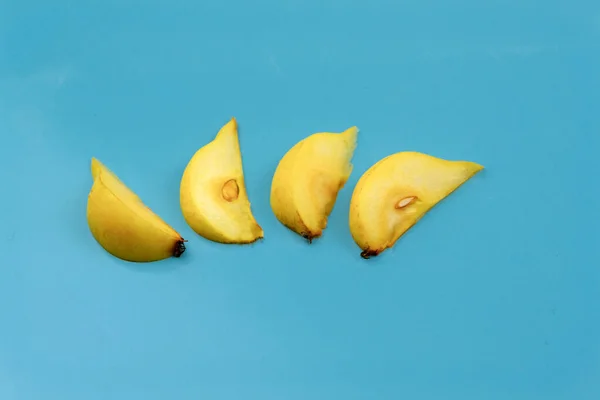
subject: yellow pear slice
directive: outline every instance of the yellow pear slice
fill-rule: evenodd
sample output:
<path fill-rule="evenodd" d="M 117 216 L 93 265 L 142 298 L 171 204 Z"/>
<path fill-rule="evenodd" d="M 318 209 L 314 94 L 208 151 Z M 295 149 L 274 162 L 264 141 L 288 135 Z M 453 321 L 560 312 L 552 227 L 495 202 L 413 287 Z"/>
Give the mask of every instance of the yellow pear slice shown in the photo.
<path fill-rule="evenodd" d="M 237 121 L 233 118 L 221 128 L 214 140 L 199 149 L 190 160 L 183 174 L 180 186 L 180 204 L 185 220 L 196 233 L 209 240 L 222 243 L 236 244 L 251 243 L 264 237 L 264 232 L 253 216 L 245 186 L 241 152 L 238 138 Z"/>
<path fill-rule="evenodd" d="M 88 196 L 87 209 L 87 221 L 92 234 L 96 240 L 107 252 L 120 259 L 133 262 L 147 262 L 156 261 L 172 257 L 178 257 L 185 251 L 184 238 L 144 204 L 137 195 L 124 185 L 120 179 L 97 159 L 92 157 L 91 168 L 94 183 Z"/>
<path fill-rule="evenodd" d="M 283 225 L 310 241 L 321 236 L 327 225 L 327 221 L 336 201 L 338 193 L 344 186 L 350 176 L 353 167 L 351 161 L 356 145 L 358 131 L 357 127 L 352 127 L 341 133 L 322 132 L 313 134 L 295 144 L 283 157 L 280 161 L 273 176 L 270 199 L 272 209 L 276 217 Z"/>
<path fill-rule="evenodd" d="M 368 258 L 377 255 L 394 245 L 396 241 L 433 207 L 481 170 L 484 166 L 468 161 L 451 161 L 416 152 L 401 152 L 386 157 L 375 164 L 362 175 L 354 189 L 350 204 L 349 219 L 350 230 L 354 240 L 362 250 L 361 257 Z"/>

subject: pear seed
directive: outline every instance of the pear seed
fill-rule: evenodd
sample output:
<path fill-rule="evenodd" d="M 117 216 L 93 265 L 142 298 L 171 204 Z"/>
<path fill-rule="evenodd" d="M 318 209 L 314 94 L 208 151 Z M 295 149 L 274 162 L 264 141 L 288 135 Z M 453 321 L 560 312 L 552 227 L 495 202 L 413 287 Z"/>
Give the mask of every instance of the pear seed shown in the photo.
<path fill-rule="evenodd" d="M 412 196 L 403 199 L 398 202 L 395 207 L 396 209 L 400 209 L 405 207 L 414 202 L 416 198 L 416 196 Z"/>
<path fill-rule="evenodd" d="M 226 201 L 231 202 L 237 199 L 239 195 L 239 187 L 235 179 L 231 179 L 226 182 L 225 183 L 222 188 L 222 196 Z"/>

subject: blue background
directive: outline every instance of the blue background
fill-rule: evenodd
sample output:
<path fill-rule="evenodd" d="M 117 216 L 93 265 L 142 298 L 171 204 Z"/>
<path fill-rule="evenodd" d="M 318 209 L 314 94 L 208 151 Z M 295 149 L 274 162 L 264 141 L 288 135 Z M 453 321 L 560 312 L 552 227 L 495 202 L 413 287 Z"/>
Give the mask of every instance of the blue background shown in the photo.
<path fill-rule="evenodd" d="M 0 0 L 0 218 L 0 399 L 59 399 L 345 399 L 558 399 L 583 400 L 600 398 L 600 284 L 598 163 L 600 112 L 600 5 L 593 1 L 391 1 L 292 0 L 199 2 L 187 1 L 30 1 Z M 469 159 L 487 168 L 433 210 L 391 250 L 370 261 L 362 260 L 346 226 L 349 201 L 355 182 L 368 167 L 389 153 L 411 149 L 450 159 Z M 265 240 L 249 247 L 213 244 L 195 235 L 185 223 L 178 204 L 178 182 L 188 160 L 233 115 L 239 122 L 246 182 L 255 215 L 265 230 Z M 277 223 L 269 205 L 269 186 L 278 159 L 298 140 L 317 131 L 341 131 L 356 124 L 361 130 L 352 177 L 340 194 L 324 237 L 310 246 Z M 103 161 L 151 207 L 190 241 L 184 257 L 144 266 L 122 262 L 105 253 L 90 235 L 85 218 L 86 198 L 92 183 L 89 166 L 92 155 Z"/>

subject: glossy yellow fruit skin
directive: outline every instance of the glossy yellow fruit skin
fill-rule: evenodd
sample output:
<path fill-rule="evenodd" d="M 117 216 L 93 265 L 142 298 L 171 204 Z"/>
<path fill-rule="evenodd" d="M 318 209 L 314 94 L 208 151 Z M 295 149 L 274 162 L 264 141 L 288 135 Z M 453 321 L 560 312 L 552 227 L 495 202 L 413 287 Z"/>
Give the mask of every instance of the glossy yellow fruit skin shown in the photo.
<path fill-rule="evenodd" d="M 87 222 L 93 237 L 107 252 L 120 259 L 133 262 L 150 262 L 162 260 L 171 257 L 178 257 L 185 251 L 184 238 L 144 204 L 137 195 L 133 192 L 113 173 L 97 159 L 93 157 L 91 164 L 92 175 L 94 182 L 88 197 L 87 206 Z"/>
<path fill-rule="evenodd" d="M 417 152 L 400 152 L 384 158 L 368 169 L 361 177 L 356 185 L 351 198 L 349 216 L 349 226 L 353 239 L 362 250 L 361 257 L 368 258 L 377 255 L 394 245 L 398 239 L 420 220 L 429 210 L 484 168 L 482 165 L 468 161 L 450 161 Z"/>
<path fill-rule="evenodd" d="M 272 180 L 270 199 L 271 207 L 277 219 L 285 226 L 310 241 L 321 236 L 327 225 L 328 218 L 335 204 L 339 192 L 345 185 L 353 169 L 351 162 L 356 147 L 358 131 L 358 127 L 352 127 L 341 133 L 322 132 L 313 134 L 295 144 L 282 158 L 278 164 Z"/>
<path fill-rule="evenodd" d="M 228 244 L 248 244 L 264 237 L 264 231 L 254 218 L 245 185 L 241 152 L 239 143 L 237 121 L 233 118 L 218 131 L 215 139 L 198 150 L 189 161 L 184 171 L 180 184 L 180 205 L 185 220 L 194 231 L 201 236 L 211 241 Z"/>

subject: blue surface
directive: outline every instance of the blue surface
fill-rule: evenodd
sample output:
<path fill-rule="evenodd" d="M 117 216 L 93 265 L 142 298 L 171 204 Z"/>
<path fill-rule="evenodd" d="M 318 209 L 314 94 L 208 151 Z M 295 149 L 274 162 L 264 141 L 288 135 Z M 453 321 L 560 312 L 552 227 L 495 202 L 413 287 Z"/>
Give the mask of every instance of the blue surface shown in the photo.
<path fill-rule="evenodd" d="M 600 287 L 598 155 L 600 148 L 600 6 L 595 2 L 475 1 L 227 1 L 219 2 L 165 1 L 2 1 L 0 5 L 0 174 L 3 185 L 0 218 L 0 400 L 74 399 L 278 399 L 440 399 L 583 400 L 600 398 Z M 420 221 L 393 249 L 370 261 L 362 260 L 347 228 L 348 199 L 361 173 L 386 154 L 411 149 L 450 159 L 470 159 L 487 168 Z M 247 186 L 255 215 L 265 230 L 265 241 L 249 247 L 217 245 L 197 237 L 185 223 L 178 205 L 178 183 L 187 161 L 232 115 L 238 119 Z M 297 140 L 317 131 L 340 131 L 355 124 L 361 129 L 353 174 L 339 197 L 324 237 L 310 246 L 277 223 L 269 205 L 269 186 L 277 161 Z M 86 197 L 91 186 L 89 163 L 93 155 L 107 164 L 160 215 L 190 240 L 184 258 L 138 266 L 112 258 L 93 240 L 85 220 Z"/>

